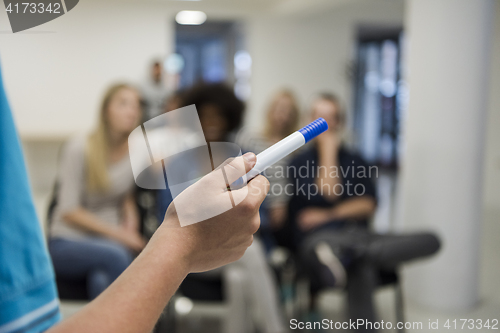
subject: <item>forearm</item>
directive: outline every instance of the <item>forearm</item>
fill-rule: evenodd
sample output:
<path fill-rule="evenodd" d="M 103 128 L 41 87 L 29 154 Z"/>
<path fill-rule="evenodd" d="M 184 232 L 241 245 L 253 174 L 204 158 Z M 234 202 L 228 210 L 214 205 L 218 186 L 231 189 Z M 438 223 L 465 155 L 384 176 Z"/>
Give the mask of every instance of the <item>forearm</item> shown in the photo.
<path fill-rule="evenodd" d="M 50 333 L 61 332 L 150 332 L 154 326 L 165 306 L 189 271 L 185 260 L 175 246 L 176 242 L 168 231 L 160 228 L 144 250 L 116 281 L 97 298 L 79 312 L 49 331 Z"/>
<path fill-rule="evenodd" d="M 84 230 L 90 232 L 104 236 L 110 238 L 115 238 L 116 234 L 117 234 L 116 229 L 109 226 L 99 220 L 99 218 L 89 211 L 83 208 L 77 208 L 63 215 L 63 218 L 65 222 L 73 226 Z"/>
<path fill-rule="evenodd" d="M 327 153 L 323 153 L 319 158 L 318 165 L 318 169 L 316 181 L 316 185 L 320 188 L 322 193 L 328 200 L 333 201 L 337 200 L 342 192 L 341 189 L 337 188 L 337 185 L 343 185 L 340 176 L 341 172 L 339 172 L 338 161 L 336 152 L 331 152 Z"/>
<path fill-rule="evenodd" d="M 367 196 L 362 196 L 349 199 L 339 203 L 331 210 L 331 215 L 332 219 L 338 220 L 354 218 L 368 218 L 372 216 L 375 212 L 376 206 L 375 200 L 371 197 Z"/>

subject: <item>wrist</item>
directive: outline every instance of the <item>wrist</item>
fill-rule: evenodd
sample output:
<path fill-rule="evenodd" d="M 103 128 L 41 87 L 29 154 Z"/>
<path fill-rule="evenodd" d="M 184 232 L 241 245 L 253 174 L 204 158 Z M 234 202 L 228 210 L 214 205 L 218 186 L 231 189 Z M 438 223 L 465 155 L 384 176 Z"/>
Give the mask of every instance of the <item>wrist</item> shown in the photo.
<path fill-rule="evenodd" d="M 168 227 L 168 222 L 165 220 L 161 226 L 156 231 L 146 247 L 147 251 L 152 253 L 159 258 L 159 264 L 165 265 L 169 267 L 176 267 L 176 271 L 183 277 L 187 276 L 191 272 L 191 268 L 189 252 L 186 245 L 190 241 L 183 238 L 181 227 Z"/>

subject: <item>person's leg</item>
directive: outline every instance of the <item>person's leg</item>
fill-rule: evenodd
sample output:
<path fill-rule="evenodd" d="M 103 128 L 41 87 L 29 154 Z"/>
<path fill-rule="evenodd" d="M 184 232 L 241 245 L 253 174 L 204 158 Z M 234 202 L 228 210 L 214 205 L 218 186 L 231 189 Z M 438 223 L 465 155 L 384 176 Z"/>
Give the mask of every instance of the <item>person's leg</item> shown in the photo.
<path fill-rule="evenodd" d="M 124 246 L 109 240 L 96 238 L 81 240 L 55 239 L 49 242 L 49 249 L 55 270 L 58 276 L 70 279 L 87 278 L 89 297 L 92 299 L 96 297 L 114 281 L 128 266 L 132 261 L 132 255 Z"/>
<path fill-rule="evenodd" d="M 367 234 L 363 231 L 358 232 L 335 230 L 323 230 L 312 233 L 306 237 L 299 248 L 298 255 L 300 270 L 310 281 L 312 289 L 318 291 L 324 288 L 331 287 L 341 287 L 345 286 L 345 269 L 351 266 L 352 263 L 362 258 L 362 253 L 366 252 L 365 248 L 369 238 Z"/>
<path fill-rule="evenodd" d="M 99 261 L 89 273 L 88 278 L 88 286 L 89 294 L 92 299 L 98 296 L 103 291 L 129 266 L 133 259 L 131 252 L 124 246 L 118 243 L 109 240 L 96 238 L 91 240 L 92 246 L 100 255 Z"/>
<path fill-rule="evenodd" d="M 440 241 L 434 234 L 425 232 L 404 234 L 377 234 L 361 229 L 352 229 L 348 230 L 336 231 L 329 230 L 315 233 L 306 238 L 300 252 L 306 255 L 314 255 L 314 249 L 316 245 L 322 242 L 327 243 L 343 262 L 345 266 L 349 266 L 350 262 L 354 262 L 361 259 L 369 261 L 381 268 L 393 268 L 402 263 L 431 255 L 438 251 L 440 245 Z"/>
<path fill-rule="evenodd" d="M 280 310 L 278 295 L 277 284 L 270 268 L 266 261 L 265 252 L 262 243 L 258 238 L 254 238 L 254 242 L 246 251 L 243 257 L 232 265 L 238 265 L 243 268 L 248 277 L 246 280 L 249 284 L 248 293 L 254 306 L 259 312 L 264 321 L 264 332 L 269 333 L 274 333 L 285 332 L 284 320 Z"/>
<path fill-rule="evenodd" d="M 380 235 L 374 234 L 370 236 L 370 240 L 366 250 L 366 254 L 365 258 L 381 268 L 394 268 L 403 263 L 416 259 L 428 256 L 438 252 L 440 245 L 440 241 L 433 233 L 411 233 L 410 234 L 390 235 L 392 234 Z"/>
<path fill-rule="evenodd" d="M 305 241 L 300 252 L 310 266 L 317 266 L 318 260 L 313 257 L 317 255 L 313 252 L 317 245 L 323 242 L 328 244 L 346 267 L 348 275 L 347 286 L 350 319 L 362 319 L 374 322 L 376 318 L 373 303 L 373 294 L 378 282 L 378 274 L 381 269 L 393 269 L 399 265 L 411 260 L 431 255 L 439 249 L 440 243 L 437 237 L 429 233 L 418 233 L 402 235 L 379 235 L 358 229 L 351 229 L 340 231 L 324 231 L 310 235 Z M 312 274 L 315 274 L 317 279 L 321 277 L 321 268 L 310 267 Z M 324 278 L 321 283 L 325 284 Z"/>
<path fill-rule="evenodd" d="M 370 263 L 362 260 L 353 263 L 347 271 L 348 274 L 347 285 L 348 311 L 349 317 L 352 321 L 356 321 L 359 319 L 369 322 L 373 325 L 376 320 L 373 298 L 373 293 L 376 287 L 377 281 L 377 268 Z M 369 326 L 364 326 L 358 330 L 358 332 L 365 333 L 377 332 L 376 330 Z"/>
<path fill-rule="evenodd" d="M 365 230 L 324 230 L 309 235 L 304 241 L 300 249 L 301 266 L 307 274 L 311 283 L 311 292 L 314 297 L 321 289 L 338 286 L 339 274 L 335 274 L 334 264 L 343 266 L 347 273 L 346 289 L 347 293 L 349 318 L 354 321 L 361 319 L 369 321 L 373 323 L 376 319 L 373 301 L 373 295 L 377 282 L 377 268 L 363 258 L 370 240 L 370 234 Z M 335 256 L 334 260 L 330 260 L 330 265 L 326 262 L 328 258 L 320 259 L 319 255 L 318 246 L 330 246 L 331 252 L 330 256 Z M 364 328 L 359 332 L 376 332 L 373 330 Z"/>

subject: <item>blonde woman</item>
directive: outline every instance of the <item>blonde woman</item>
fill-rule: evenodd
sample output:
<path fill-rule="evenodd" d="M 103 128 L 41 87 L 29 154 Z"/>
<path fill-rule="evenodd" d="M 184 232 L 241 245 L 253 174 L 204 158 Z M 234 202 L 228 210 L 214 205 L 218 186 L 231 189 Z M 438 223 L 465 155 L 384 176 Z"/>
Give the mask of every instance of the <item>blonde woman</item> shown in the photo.
<path fill-rule="evenodd" d="M 50 227 L 49 249 L 56 273 L 60 278 L 87 278 L 88 292 L 91 299 L 95 298 L 121 274 L 131 262 L 134 254 L 143 250 L 145 242 L 138 231 L 138 217 L 135 204 L 131 196 L 134 183 L 128 152 L 128 137 L 132 130 L 138 125 L 141 118 L 140 99 L 138 91 L 126 84 L 118 84 L 109 88 L 103 99 L 100 110 L 98 126 L 90 136 L 77 138 L 69 142 L 65 147 L 61 156 L 56 203 Z"/>
<path fill-rule="evenodd" d="M 257 154 L 291 134 L 298 129 L 298 125 L 300 116 L 299 107 L 295 94 L 290 90 L 286 89 L 282 89 L 273 96 L 266 111 L 266 121 L 262 132 L 253 134 L 243 131 L 238 135 L 237 142 L 243 150 L 254 152 Z M 284 170 L 290 161 L 288 157 L 281 160 L 266 170 L 265 174 L 268 178 L 270 182 L 270 188 L 267 199 L 264 205 L 268 214 L 270 227 L 273 229 L 279 229 L 285 221 L 286 215 L 286 209 L 288 200 L 284 188 L 288 182 Z M 263 224 L 265 228 L 265 219 L 263 219 Z"/>
<path fill-rule="evenodd" d="M 283 89 L 275 94 L 270 103 L 266 115 L 266 119 L 267 121 L 263 133 L 264 138 L 270 143 L 274 144 L 297 130 L 297 126 L 299 121 L 299 108 L 296 96 L 291 90 Z"/>

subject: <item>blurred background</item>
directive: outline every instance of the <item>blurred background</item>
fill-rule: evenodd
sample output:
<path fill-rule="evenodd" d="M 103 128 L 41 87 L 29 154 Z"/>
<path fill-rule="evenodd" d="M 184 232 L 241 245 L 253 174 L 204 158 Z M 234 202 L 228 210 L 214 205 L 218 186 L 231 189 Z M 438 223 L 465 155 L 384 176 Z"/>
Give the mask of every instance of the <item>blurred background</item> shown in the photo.
<path fill-rule="evenodd" d="M 227 82 L 246 105 L 244 128 L 256 131 L 264 127 L 267 104 L 276 91 L 286 87 L 296 93 L 303 118 L 318 91 L 333 91 L 339 96 L 346 111 L 347 144 L 368 162 L 379 167 L 377 182 L 378 205 L 372 227 L 380 233 L 425 229 L 435 231 L 442 240 L 442 251 L 434 257 L 403 270 L 400 283 L 403 289 L 406 321 L 422 321 L 426 332 L 428 321 L 455 319 L 500 319 L 500 149 L 500 5 L 498 1 L 476 0 L 214 0 L 188 1 L 156 0 L 82 0 L 71 12 L 53 21 L 24 32 L 11 35 L 5 11 L 0 14 L 0 53 L 5 84 L 23 146 L 38 213 L 43 223 L 57 171 L 58 154 L 62 144 L 75 135 L 90 132 L 97 120 L 100 101 L 106 86 L 121 79 L 143 87 L 150 78 L 152 61 L 157 60 L 162 64 L 165 96 L 199 82 Z M 204 327 L 203 317 L 209 310 L 197 312 L 188 305 L 183 307 L 183 299 L 179 302 L 180 331 L 190 332 Z M 344 293 L 330 290 L 320 295 L 325 318 L 342 320 Z M 375 298 L 380 319 L 395 321 L 394 287 L 378 288 Z M 65 303 L 62 308 L 68 314 L 77 309 L 80 303 Z"/>

